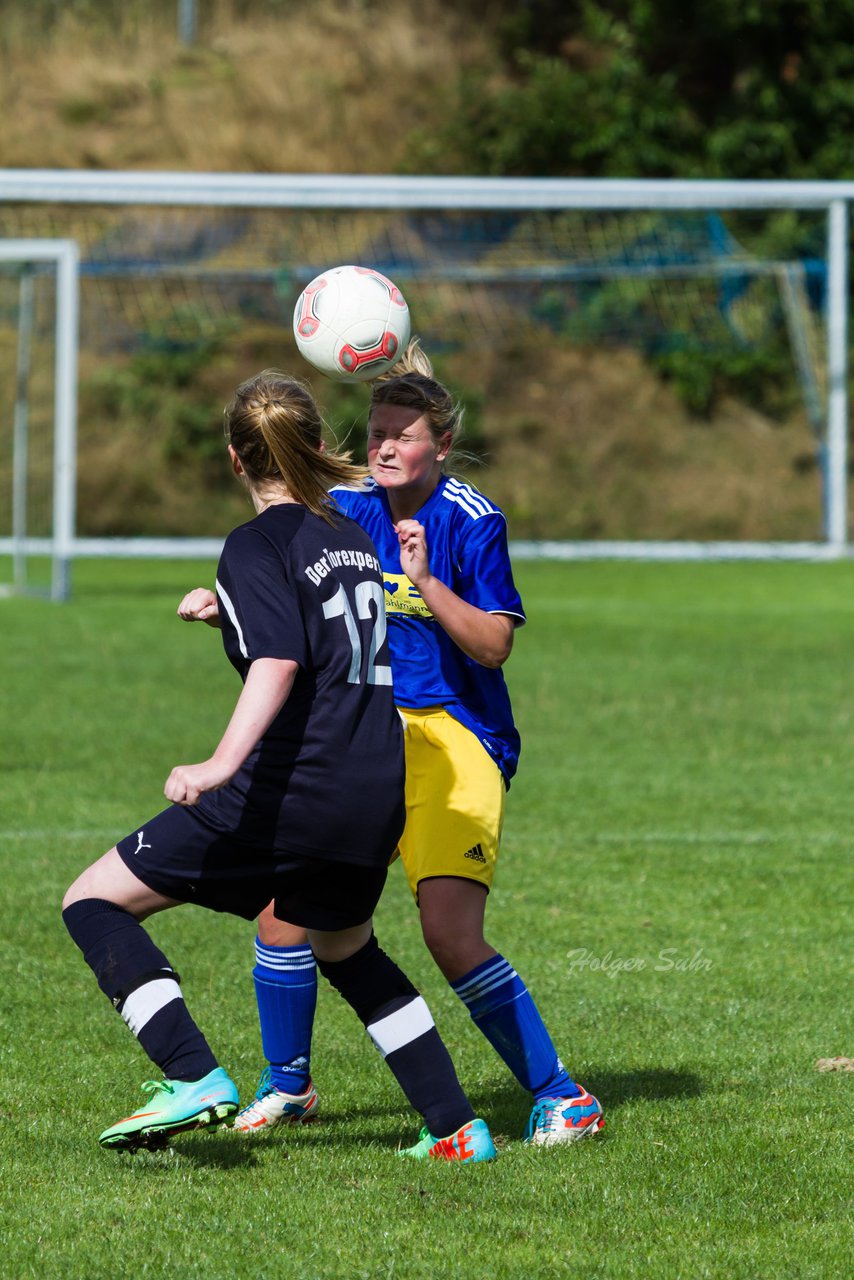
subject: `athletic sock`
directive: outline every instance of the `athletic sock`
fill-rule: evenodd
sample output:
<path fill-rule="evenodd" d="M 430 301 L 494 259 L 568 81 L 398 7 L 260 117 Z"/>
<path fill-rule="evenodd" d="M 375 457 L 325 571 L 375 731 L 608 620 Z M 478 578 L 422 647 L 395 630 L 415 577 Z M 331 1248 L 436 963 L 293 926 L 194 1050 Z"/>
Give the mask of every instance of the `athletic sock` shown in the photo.
<path fill-rule="evenodd" d="M 449 1136 L 474 1118 L 474 1112 L 460 1084 L 448 1052 L 438 1033 L 427 1005 L 406 976 L 380 948 L 373 933 L 367 944 L 348 959 L 338 962 L 318 961 L 318 968 L 357 1013 L 413 1108 L 420 1113 L 430 1133 L 436 1138 Z"/>
<path fill-rule="evenodd" d="M 317 995 L 317 976 L 314 956 L 307 943 L 300 946 L 267 946 L 258 938 L 255 943 L 256 963 L 253 974 L 261 1031 L 263 1051 L 270 1066 L 270 1082 L 276 1088 L 291 1094 L 303 1094 L 310 1084 L 310 1050 Z"/>
<path fill-rule="evenodd" d="M 410 1103 L 421 1115 L 431 1135 L 436 1138 L 448 1137 L 474 1118 L 474 1111 L 460 1084 L 448 1051 L 435 1026 L 429 1008 L 423 998 L 417 993 L 403 1004 L 398 1000 L 378 1007 L 367 1026 L 368 1033 L 400 1085 Z"/>
<path fill-rule="evenodd" d="M 101 989 L 111 1001 L 150 1058 L 160 1069 L 167 1080 L 198 1081 L 218 1066 L 217 1061 L 187 1009 L 180 992 L 179 977 L 136 919 L 122 908 L 106 900 L 88 899 L 74 903 L 63 911 L 63 919 L 71 936 L 95 975 Z"/>
<path fill-rule="evenodd" d="M 583 1092 L 568 1074 L 559 1058 L 547 1029 L 525 984 L 503 956 L 496 954 L 450 985 L 467 1007 L 475 1024 L 502 1058 L 522 1087 L 533 1094 L 534 1098 L 578 1096 Z"/>

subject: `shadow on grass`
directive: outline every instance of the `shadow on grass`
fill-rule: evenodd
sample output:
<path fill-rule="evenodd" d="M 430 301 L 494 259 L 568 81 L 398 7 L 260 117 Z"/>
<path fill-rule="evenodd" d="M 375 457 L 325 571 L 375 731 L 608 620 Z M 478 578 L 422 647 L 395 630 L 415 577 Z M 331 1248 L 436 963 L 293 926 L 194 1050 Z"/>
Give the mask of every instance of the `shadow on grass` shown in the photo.
<path fill-rule="evenodd" d="M 242 1136 L 225 1129 L 216 1134 L 186 1134 L 173 1137 L 169 1147 L 168 1156 L 179 1157 L 198 1166 L 225 1170 L 252 1168 L 272 1152 L 276 1159 L 288 1159 L 289 1155 L 313 1149 L 320 1152 L 344 1148 L 383 1148 L 393 1153 L 401 1146 L 411 1145 L 417 1141 L 417 1116 L 410 1125 L 391 1125 L 389 1109 L 354 1110 L 346 1114 L 325 1112 L 321 1122 L 304 1126 L 282 1126 L 269 1133 Z M 167 1159 L 167 1152 L 144 1153 L 144 1159 Z M 362 1126 L 361 1121 L 366 1117 L 378 1117 L 379 1124 Z"/>
<path fill-rule="evenodd" d="M 249 1141 L 226 1130 L 221 1130 L 214 1133 L 206 1133 L 176 1135 L 170 1142 L 170 1153 L 201 1167 L 228 1170 L 239 1168 L 250 1168 L 258 1163 L 258 1155 L 271 1145 L 272 1137 L 254 1137 Z M 287 1150 L 282 1146 L 281 1156 L 287 1157 Z"/>
<path fill-rule="evenodd" d="M 701 1079 L 695 1073 L 662 1067 L 637 1068 L 630 1071 L 601 1070 L 594 1067 L 584 1076 L 584 1085 L 605 1104 L 612 1108 L 637 1100 L 659 1101 L 698 1097 L 705 1092 Z"/>
<path fill-rule="evenodd" d="M 634 1101 L 673 1101 L 701 1096 L 704 1090 L 700 1077 L 693 1073 L 662 1067 L 637 1068 L 629 1071 L 617 1071 L 593 1067 L 583 1074 L 582 1084 L 601 1101 L 607 1112 Z M 513 1133 L 525 1125 L 530 1111 L 530 1097 L 511 1079 L 470 1091 L 477 1114 L 483 1114 L 496 1131 Z"/>
<path fill-rule="evenodd" d="M 319 1146 L 379 1146 L 393 1149 L 416 1141 L 416 1124 L 414 1120 L 411 1133 L 401 1128 L 399 1108 L 390 1101 L 389 1105 L 357 1105 L 345 1111 L 325 1110 L 317 1125 L 245 1138 L 224 1131 L 212 1135 L 190 1134 L 173 1139 L 172 1148 L 175 1154 L 197 1165 L 225 1170 L 255 1165 L 258 1157 L 274 1147 L 281 1158 L 288 1157 L 288 1138 L 297 1149 L 317 1142 Z M 607 1113 L 627 1103 L 642 1100 L 654 1102 L 699 1097 L 705 1091 L 700 1078 L 693 1073 L 662 1067 L 647 1067 L 624 1071 L 592 1069 L 584 1075 L 583 1084 L 602 1101 Z M 530 1098 L 515 1081 L 508 1079 L 471 1088 L 469 1092 L 475 1111 L 486 1118 L 494 1134 L 522 1135 L 530 1110 Z M 393 1114 L 396 1123 L 389 1124 Z"/>
<path fill-rule="evenodd" d="M 634 1101 L 643 1100 L 654 1102 L 699 1097 L 704 1091 L 700 1077 L 691 1072 L 653 1066 L 625 1071 L 592 1068 L 584 1074 L 582 1082 L 603 1104 L 607 1112 Z M 325 1108 L 317 1129 L 329 1127 L 329 1135 L 335 1142 L 347 1145 L 367 1142 L 395 1146 L 409 1141 L 409 1135 L 398 1126 L 391 1128 L 388 1123 L 392 1113 L 400 1114 L 392 1101 L 387 1105 L 357 1105 L 343 1112 Z M 531 1110 L 530 1096 L 513 1080 L 508 1078 L 466 1087 L 476 1113 L 487 1120 L 493 1132 L 522 1136 Z M 363 1121 L 376 1121 L 375 1125 L 364 1126 Z"/>

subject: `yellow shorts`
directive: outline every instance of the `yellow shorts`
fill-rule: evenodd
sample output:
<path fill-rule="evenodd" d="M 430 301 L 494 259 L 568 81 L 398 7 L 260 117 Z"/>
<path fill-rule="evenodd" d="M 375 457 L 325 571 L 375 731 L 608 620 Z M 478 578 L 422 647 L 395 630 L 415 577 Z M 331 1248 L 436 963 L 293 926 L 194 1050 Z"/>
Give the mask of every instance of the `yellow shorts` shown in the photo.
<path fill-rule="evenodd" d="M 503 822 L 506 787 L 500 769 L 472 732 L 440 707 L 415 710 L 403 709 L 406 774 L 406 824 L 397 851 L 403 863 L 411 889 L 417 901 L 417 885 L 423 879 L 446 876 L 475 880 L 489 888 L 493 880 Z"/>

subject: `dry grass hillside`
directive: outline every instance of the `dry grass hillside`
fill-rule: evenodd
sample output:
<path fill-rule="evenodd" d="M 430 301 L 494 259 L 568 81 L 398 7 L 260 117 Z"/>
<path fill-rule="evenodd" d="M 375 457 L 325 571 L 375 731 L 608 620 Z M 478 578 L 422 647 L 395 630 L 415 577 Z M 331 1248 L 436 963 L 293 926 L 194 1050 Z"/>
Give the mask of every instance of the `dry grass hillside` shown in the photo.
<path fill-rule="evenodd" d="M 466 61 L 488 57 L 488 43 L 475 26 L 457 21 L 452 6 L 408 0 L 380 5 L 312 0 L 280 6 L 284 16 L 239 23 L 229 19 L 230 5 L 215 5 L 197 46 L 183 47 L 176 38 L 174 24 L 141 17 L 119 35 L 73 20 L 62 20 L 41 39 L 22 17 L 4 36 L 0 85 L 0 158 L 4 167 L 84 167 L 239 172 L 393 172 L 404 161 L 407 134 L 427 121 L 447 87 L 449 70 Z"/>
<path fill-rule="evenodd" d="M 488 402 L 503 406 L 488 435 L 489 464 L 483 475 L 470 471 L 473 482 L 482 484 L 508 512 L 517 535 L 539 538 L 631 538 L 635 537 L 720 539 L 811 538 L 819 536 L 820 498 L 813 442 L 801 413 L 775 423 L 729 396 L 723 398 L 710 418 L 692 416 L 671 388 L 653 375 L 637 353 L 568 349 L 555 344 L 516 361 L 464 372 L 485 384 Z"/>
<path fill-rule="evenodd" d="M 497 66 L 486 30 L 433 0 L 373 4 L 316 0 L 288 5 L 278 20 L 238 21 L 228 3 L 212 4 L 198 46 L 181 47 L 172 25 L 131 13 L 114 31 L 62 18 L 46 34 L 34 30 L 23 7 L 0 37 L 0 167 L 62 167 L 287 172 L 392 172 L 407 167 L 407 137 L 415 130 L 429 130 L 461 65 Z M 469 475 L 507 508 L 515 536 L 812 538 L 819 532 L 818 480 L 810 434 L 800 409 L 775 422 L 725 397 L 703 421 L 691 416 L 674 393 L 633 352 L 578 351 L 545 336 L 504 350 L 448 359 L 442 370 L 460 389 L 477 391 L 485 465 Z M 166 457 L 156 437 L 143 435 L 139 423 L 98 416 L 97 360 L 83 361 L 80 525 L 91 532 L 135 532 L 186 523 L 188 532 L 218 532 L 238 506 L 211 510 L 201 499 L 192 511 L 193 468 Z M 239 340 L 204 371 L 192 394 L 210 399 L 212 424 L 232 387 L 256 363 L 279 363 L 263 345 Z"/>

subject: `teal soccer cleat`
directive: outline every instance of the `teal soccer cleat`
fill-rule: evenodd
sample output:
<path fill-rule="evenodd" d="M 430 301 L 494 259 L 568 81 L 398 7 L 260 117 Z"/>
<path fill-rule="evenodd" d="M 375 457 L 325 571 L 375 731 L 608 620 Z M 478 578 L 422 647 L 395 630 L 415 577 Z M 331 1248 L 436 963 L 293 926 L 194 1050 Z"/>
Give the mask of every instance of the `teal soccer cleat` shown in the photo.
<path fill-rule="evenodd" d="M 584 1090 L 579 1097 L 543 1098 L 534 1103 L 524 1140 L 529 1144 L 546 1146 L 575 1141 L 601 1131 L 604 1126 L 603 1110 L 598 1100 Z"/>
<path fill-rule="evenodd" d="M 448 1137 L 437 1139 L 432 1136 L 426 1127 L 422 1129 L 418 1143 L 411 1147 L 399 1151 L 398 1155 L 415 1159 L 431 1159 L 470 1162 L 488 1161 L 494 1159 L 497 1154 L 489 1129 L 483 1119 L 474 1119 Z"/>
<path fill-rule="evenodd" d="M 191 1082 L 162 1080 L 145 1082 L 141 1087 L 149 1096 L 149 1105 L 107 1129 L 99 1137 L 100 1146 L 116 1150 L 131 1150 L 164 1147 L 171 1135 L 199 1128 L 213 1128 L 235 1115 L 238 1109 L 237 1088 L 222 1068 L 217 1068 L 200 1080 Z"/>

